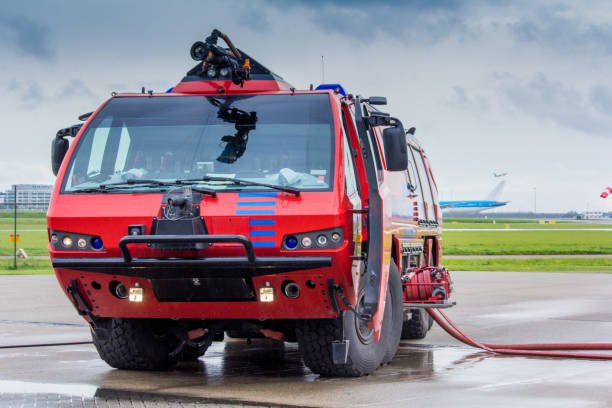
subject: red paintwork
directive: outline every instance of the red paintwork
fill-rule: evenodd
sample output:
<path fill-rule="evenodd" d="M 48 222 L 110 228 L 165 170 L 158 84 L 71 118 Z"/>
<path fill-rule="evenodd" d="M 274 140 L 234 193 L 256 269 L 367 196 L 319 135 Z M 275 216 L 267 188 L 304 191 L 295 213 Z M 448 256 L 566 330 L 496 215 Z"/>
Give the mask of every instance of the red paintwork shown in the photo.
<path fill-rule="evenodd" d="M 351 115 L 353 102 L 330 91 L 292 91 L 285 82 L 251 80 L 246 82 L 242 88 L 227 81 L 206 81 L 184 82 L 177 85 L 171 94 L 132 94 L 119 97 L 176 97 L 182 94 L 217 94 L 220 87 L 226 94 L 241 93 L 273 94 L 300 93 L 328 93 L 332 104 L 335 130 L 335 147 L 333 192 L 302 192 L 299 197 L 279 192 L 275 216 L 276 248 L 255 248 L 256 256 L 287 256 L 326 255 L 332 257 L 332 267 L 259 277 L 252 279 L 256 291 L 268 283 L 275 288 L 276 301 L 271 303 L 251 302 L 158 302 L 147 279 L 55 268 L 55 273 L 60 284 L 64 289 L 72 279 L 78 279 L 81 291 L 95 314 L 104 317 L 247 319 L 329 318 L 335 316 L 327 291 L 327 279 L 331 278 L 345 288 L 344 293 L 352 303 L 356 302 L 354 282 L 359 282 L 359 277 L 353 276 L 350 257 L 353 253 L 351 203 L 345 193 L 342 114 L 347 118 L 350 143 L 355 151 L 361 151 Z M 159 216 L 162 194 L 60 194 L 60 188 L 69 159 L 84 130 L 103 104 L 84 125 L 72 144 L 60 168 L 47 216 L 49 229 L 102 236 L 106 250 L 99 252 L 54 251 L 49 244 L 51 258 L 83 256 L 90 257 L 120 257 L 117 242 L 125 235 L 129 224 L 144 224 L 149 232 L 153 217 Z M 439 236 L 439 230 L 421 231 L 413 212 L 415 197 L 407 193 L 405 173 L 383 171 L 378 190 L 383 201 L 384 247 L 379 308 L 372 325 L 379 336 L 385 302 L 390 261 L 396 262 L 401 271 L 404 266 L 399 256 L 392 260 L 392 249 L 395 244 L 395 254 L 400 254 L 403 242 L 422 243 L 424 235 Z M 238 193 L 219 193 L 215 199 L 204 195 L 201 204 L 201 212 L 211 234 L 239 234 L 248 236 L 248 219 L 267 218 L 271 216 L 235 216 Z M 345 242 L 340 248 L 333 250 L 289 251 L 280 249 L 280 241 L 285 234 L 343 226 Z M 145 295 L 143 303 L 134 303 L 114 297 L 108 290 L 111 280 L 119 280 L 129 287 L 136 283 L 143 287 Z M 193 252 L 184 253 L 170 253 L 152 249 L 144 245 L 130 245 L 130 252 L 136 257 L 193 256 Z M 243 256 L 245 251 L 240 246 L 215 244 L 206 251 L 206 256 Z M 281 294 L 280 285 L 286 279 L 294 280 L 302 287 L 301 297 L 290 300 Z M 355 159 L 363 202 L 367 199 L 368 189 L 362 156 L 358 154 Z M 381 133 L 376 131 L 378 148 L 383 151 Z M 304 286 L 307 280 L 315 281 L 316 287 L 312 289 Z M 96 290 L 91 286 L 95 280 L 102 287 Z M 439 208 L 435 197 L 436 216 L 439 220 Z"/>

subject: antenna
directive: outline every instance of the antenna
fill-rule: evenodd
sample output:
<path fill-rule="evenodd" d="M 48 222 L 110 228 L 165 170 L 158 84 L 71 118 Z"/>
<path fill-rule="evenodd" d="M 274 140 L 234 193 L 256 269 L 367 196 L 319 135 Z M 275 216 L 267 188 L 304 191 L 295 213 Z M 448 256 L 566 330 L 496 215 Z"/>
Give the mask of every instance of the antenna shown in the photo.
<path fill-rule="evenodd" d="M 323 84 L 325 83 L 324 74 L 324 57 L 322 54 L 321 59 L 321 65 L 322 75 L 322 79 L 321 83 Z"/>

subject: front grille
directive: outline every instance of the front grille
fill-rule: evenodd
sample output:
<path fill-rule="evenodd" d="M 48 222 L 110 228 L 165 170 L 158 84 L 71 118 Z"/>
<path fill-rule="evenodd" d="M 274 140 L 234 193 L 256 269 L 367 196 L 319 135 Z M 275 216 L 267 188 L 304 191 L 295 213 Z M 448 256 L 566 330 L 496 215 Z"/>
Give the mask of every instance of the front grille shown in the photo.
<path fill-rule="evenodd" d="M 216 301 L 254 301 L 256 298 L 251 279 L 241 278 L 189 278 L 187 279 L 152 279 L 151 282 L 157 300 L 161 302 L 193 302 Z"/>

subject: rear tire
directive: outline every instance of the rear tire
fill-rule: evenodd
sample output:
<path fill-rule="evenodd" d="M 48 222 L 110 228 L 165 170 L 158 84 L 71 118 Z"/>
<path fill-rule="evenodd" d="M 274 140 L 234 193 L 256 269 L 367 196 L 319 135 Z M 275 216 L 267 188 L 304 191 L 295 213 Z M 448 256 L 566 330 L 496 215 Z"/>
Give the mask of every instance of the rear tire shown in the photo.
<path fill-rule="evenodd" d="M 403 324 L 401 339 L 422 339 L 426 337 L 427 333 L 433 324 L 433 318 L 423 309 L 410 309 L 409 312 L 411 314 L 410 319 L 404 321 Z"/>
<path fill-rule="evenodd" d="M 168 324 L 165 320 L 143 319 L 132 319 L 112 318 L 100 323 L 108 332 L 108 338 L 103 340 L 96 337 L 92 331 L 93 342 L 101 358 L 112 367 L 121 369 L 140 370 L 163 370 L 173 367 L 177 361 L 177 357 L 170 357 L 170 352 L 177 347 L 178 341 L 168 329 Z"/>

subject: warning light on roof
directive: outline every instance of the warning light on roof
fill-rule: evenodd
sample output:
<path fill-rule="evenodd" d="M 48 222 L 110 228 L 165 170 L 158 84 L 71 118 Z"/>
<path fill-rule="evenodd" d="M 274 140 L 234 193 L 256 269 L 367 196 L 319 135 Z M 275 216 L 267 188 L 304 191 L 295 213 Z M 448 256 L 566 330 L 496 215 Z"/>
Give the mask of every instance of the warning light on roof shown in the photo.
<path fill-rule="evenodd" d="M 340 84 L 322 84 L 318 86 L 317 86 L 316 90 L 332 90 L 336 93 L 338 93 L 342 95 L 342 96 L 346 96 L 346 92 Z"/>

